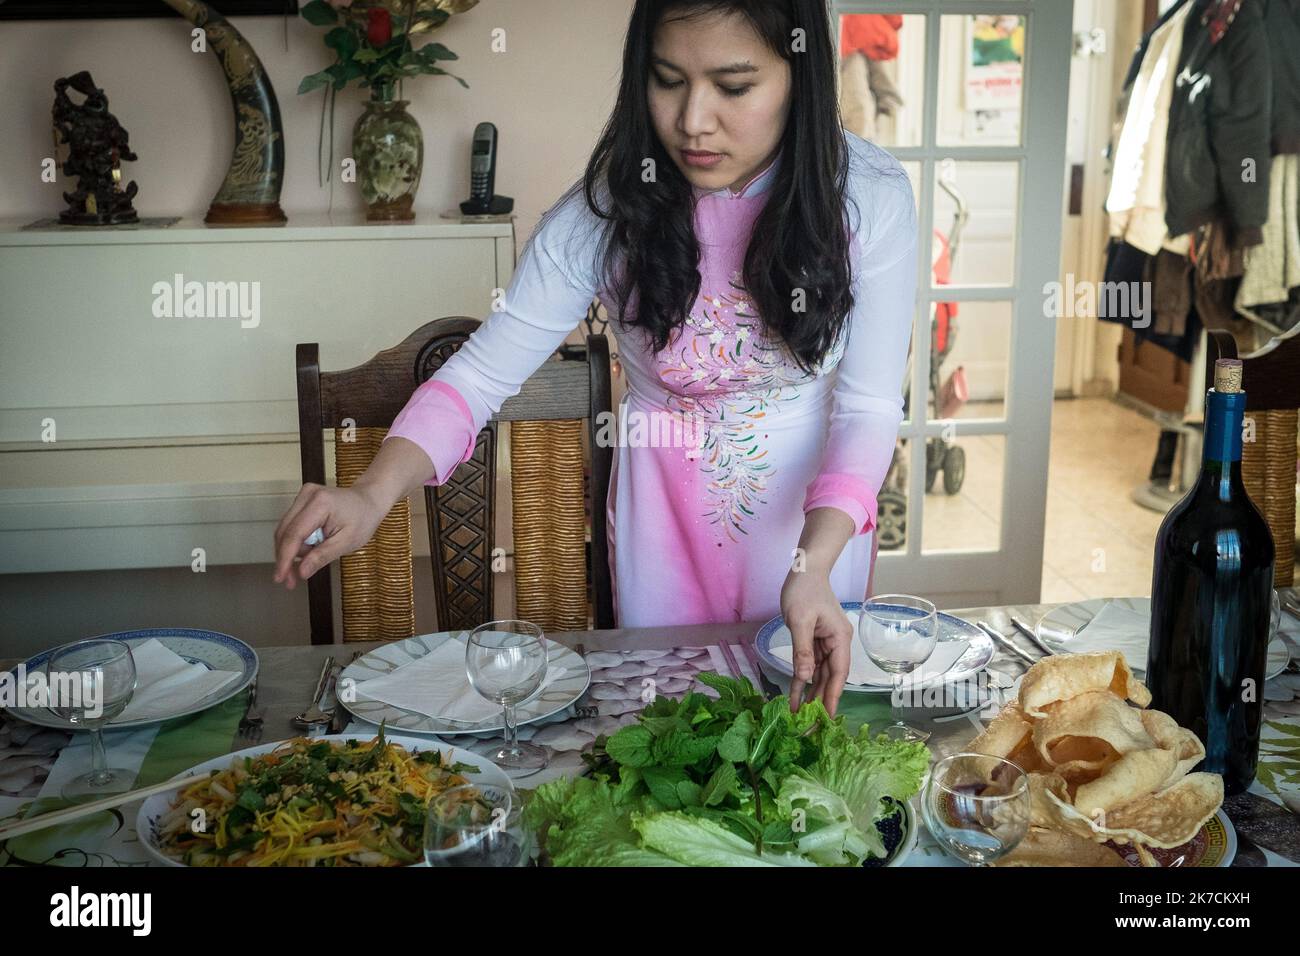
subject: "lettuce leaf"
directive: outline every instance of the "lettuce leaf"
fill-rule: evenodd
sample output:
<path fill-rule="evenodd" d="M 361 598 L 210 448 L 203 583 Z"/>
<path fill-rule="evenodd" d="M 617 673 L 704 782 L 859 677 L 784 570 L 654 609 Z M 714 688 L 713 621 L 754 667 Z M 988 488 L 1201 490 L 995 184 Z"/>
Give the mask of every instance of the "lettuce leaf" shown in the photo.
<path fill-rule="evenodd" d="M 641 836 L 645 845 L 689 866 L 816 866 L 815 862 L 794 854 L 767 852 L 759 856 L 751 843 L 708 819 L 679 812 L 670 811 L 643 815 L 633 815 L 631 825 Z"/>
<path fill-rule="evenodd" d="M 567 867 L 679 866 L 683 864 L 668 855 L 643 847 L 639 836 L 631 827 L 631 814 L 643 808 L 643 801 L 635 798 L 619 801 L 619 791 L 606 781 L 581 777 L 556 779 L 533 790 L 524 809 L 524 823 L 539 833 L 539 838 L 553 865 Z"/>
<path fill-rule="evenodd" d="M 776 799 L 781 811 L 801 825 L 795 827 L 799 851 L 822 865 L 859 865 L 868 857 L 881 858 L 886 850 L 874 823 L 887 813 L 894 812 L 894 804 L 884 798 L 903 803 L 918 792 L 929 762 L 929 752 L 923 743 L 894 741 L 883 735 L 872 737 L 865 725 L 852 737 L 838 723 L 827 731 L 819 758 L 808 768 L 794 767 L 782 783 Z"/>

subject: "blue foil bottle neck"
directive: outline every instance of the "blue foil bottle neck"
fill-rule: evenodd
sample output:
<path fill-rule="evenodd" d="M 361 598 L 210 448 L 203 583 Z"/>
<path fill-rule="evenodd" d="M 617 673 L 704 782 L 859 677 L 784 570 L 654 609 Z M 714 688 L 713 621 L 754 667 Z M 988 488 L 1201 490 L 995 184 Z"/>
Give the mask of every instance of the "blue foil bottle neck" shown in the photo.
<path fill-rule="evenodd" d="M 1242 455 L 1242 429 L 1246 399 L 1245 392 L 1219 393 L 1212 388 L 1207 391 L 1205 410 L 1205 424 L 1203 462 L 1240 462 Z"/>

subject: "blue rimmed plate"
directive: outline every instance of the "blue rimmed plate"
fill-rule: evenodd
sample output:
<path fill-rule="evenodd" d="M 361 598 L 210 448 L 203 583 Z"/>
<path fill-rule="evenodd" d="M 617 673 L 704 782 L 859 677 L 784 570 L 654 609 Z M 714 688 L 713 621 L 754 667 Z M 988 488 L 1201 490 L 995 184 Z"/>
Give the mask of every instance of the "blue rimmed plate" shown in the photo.
<path fill-rule="evenodd" d="M 198 713 L 233 697 L 248 687 L 258 672 L 258 657 L 251 647 L 231 635 L 199 629 L 181 628 L 149 628 L 98 635 L 80 640 L 119 640 L 133 647 L 155 638 L 164 646 L 188 662 L 201 664 L 211 670 L 236 671 L 239 677 L 205 696 L 177 705 L 174 711 L 160 716 L 130 720 L 110 720 L 106 727 L 113 729 L 130 729 L 147 726 Z M 6 707 L 7 712 L 30 723 L 61 730 L 82 731 L 86 729 L 63 720 L 44 708 L 36 707 Z M 51 656 L 60 649 L 56 647 L 39 653 L 19 665 L 29 674 L 42 669 Z M 17 680 L 17 667 L 9 672 Z"/>
<path fill-rule="evenodd" d="M 979 673 L 993 659 L 995 648 L 992 640 L 974 624 L 939 610 L 939 641 L 965 640 L 970 643 L 967 649 L 948 670 L 920 683 L 918 689 L 966 680 Z M 779 614 L 766 623 L 755 637 L 755 648 L 763 664 L 775 672 L 788 678 L 793 676 L 791 664 L 773 653 L 774 648 L 791 646 L 792 635 Z M 893 688 L 888 685 L 846 684 L 844 690 L 852 692 L 889 694 Z M 855 640 L 862 602 L 840 602 L 855 629 Z"/>
<path fill-rule="evenodd" d="M 377 725 L 384 721 L 389 729 L 409 733 L 444 736 L 465 735 L 490 735 L 505 729 L 500 715 L 472 723 L 431 716 L 402 708 L 366 695 L 365 682 L 388 674 L 404 664 L 423 657 L 436 650 L 448 641 L 459 641 L 463 646 L 468 632 L 462 630 L 431 633 L 380 646 L 348 665 L 339 675 L 339 681 L 353 680 L 354 699 L 339 698 L 345 708 L 360 720 Z M 586 660 L 573 649 L 553 641 L 548 641 L 548 668 L 564 668 L 564 674 L 548 684 L 537 694 L 516 706 L 517 723 L 521 726 L 565 717 L 570 707 L 579 700 L 590 684 L 591 672 Z"/>

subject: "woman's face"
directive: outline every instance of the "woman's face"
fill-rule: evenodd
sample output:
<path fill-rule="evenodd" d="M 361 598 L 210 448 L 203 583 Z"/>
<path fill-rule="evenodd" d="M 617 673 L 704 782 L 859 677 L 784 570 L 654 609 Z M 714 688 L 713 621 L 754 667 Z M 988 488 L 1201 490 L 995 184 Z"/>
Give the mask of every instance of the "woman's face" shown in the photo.
<path fill-rule="evenodd" d="M 783 134 L 789 110 L 791 80 L 789 64 L 770 50 L 743 15 L 732 13 L 687 19 L 673 19 L 671 10 L 655 30 L 648 90 L 649 108 L 657 135 L 678 168 L 694 186 L 712 190 L 727 186 L 737 191 L 772 161 Z"/>

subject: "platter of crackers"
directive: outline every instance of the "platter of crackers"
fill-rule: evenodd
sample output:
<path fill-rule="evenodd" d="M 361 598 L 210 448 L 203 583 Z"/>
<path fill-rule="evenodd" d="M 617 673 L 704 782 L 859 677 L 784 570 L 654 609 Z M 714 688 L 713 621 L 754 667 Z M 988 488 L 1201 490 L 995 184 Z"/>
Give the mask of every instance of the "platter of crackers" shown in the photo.
<path fill-rule="evenodd" d="M 1028 773 L 1031 798 L 1029 833 L 999 866 L 1227 866 L 1235 852 L 1235 834 L 1221 807 L 1224 793 L 1221 775 L 1193 770 L 1206 755 L 1198 736 L 1161 711 L 1150 709 L 1151 693 L 1129 670 L 1119 650 L 1054 656 L 1038 661 L 1023 675 L 1017 696 L 1004 707 L 966 749 L 1010 760 Z"/>

